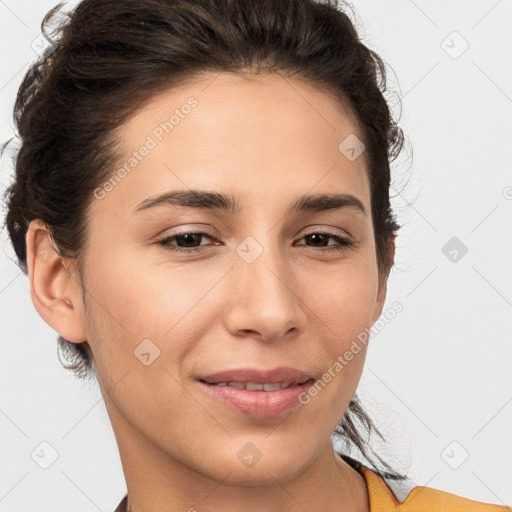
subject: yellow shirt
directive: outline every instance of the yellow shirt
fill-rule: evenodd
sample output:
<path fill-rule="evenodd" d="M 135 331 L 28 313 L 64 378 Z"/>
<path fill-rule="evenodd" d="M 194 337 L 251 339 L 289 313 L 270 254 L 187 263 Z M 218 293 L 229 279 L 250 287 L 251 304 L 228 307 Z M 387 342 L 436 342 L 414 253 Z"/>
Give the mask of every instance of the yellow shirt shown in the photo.
<path fill-rule="evenodd" d="M 461 497 L 439 490 L 423 486 L 416 486 L 412 488 L 408 485 L 391 481 L 384 480 L 382 476 L 355 460 L 345 455 L 340 454 L 341 458 L 363 476 L 367 484 L 370 507 L 370 512 L 512 512 L 512 507 L 485 503 L 476 501 Z M 127 512 L 127 496 L 125 496 L 114 512 Z"/>
<path fill-rule="evenodd" d="M 370 507 L 370 512 L 512 512 L 512 506 L 490 504 L 472 500 L 439 490 L 423 486 L 415 486 L 409 489 L 402 484 L 391 481 L 387 481 L 377 473 L 360 463 L 342 454 L 342 458 L 363 476 L 367 484 Z"/>

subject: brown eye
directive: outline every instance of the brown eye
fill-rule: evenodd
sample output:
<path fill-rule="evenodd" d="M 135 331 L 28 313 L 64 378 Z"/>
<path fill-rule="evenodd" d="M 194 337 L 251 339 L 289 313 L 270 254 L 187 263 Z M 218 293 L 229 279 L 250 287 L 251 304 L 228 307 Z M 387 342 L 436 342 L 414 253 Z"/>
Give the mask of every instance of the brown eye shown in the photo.
<path fill-rule="evenodd" d="M 203 247 L 200 243 L 202 238 L 205 237 L 211 239 L 213 238 L 205 232 L 185 232 L 178 234 L 172 235 L 158 241 L 157 244 L 162 246 L 169 250 L 181 252 L 197 252 L 204 249 L 200 248 Z M 177 244 L 172 243 L 174 240 Z"/>
<path fill-rule="evenodd" d="M 325 232 L 314 232 L 306 235 L 300 240 L 304 240 L 308 241 L 312 243 L 314 248 L 322 249 L 324 247 L 328 248 L 325 250 L 343 250 L 354 245 L 354 242 L 344 237 Z M 334 240 L 338 243 L 333 245 L 328 243 L 330 239 Z"/>

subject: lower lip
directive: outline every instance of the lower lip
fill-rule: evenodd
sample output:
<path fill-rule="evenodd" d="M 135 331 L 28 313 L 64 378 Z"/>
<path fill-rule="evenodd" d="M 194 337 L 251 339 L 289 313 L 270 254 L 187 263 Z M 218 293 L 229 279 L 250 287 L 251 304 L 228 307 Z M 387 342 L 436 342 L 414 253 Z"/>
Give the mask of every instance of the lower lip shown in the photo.
<path fill-rule="evenodd" d="M 308 388 L 313 384 L 313 379 L 305 383 L 287 388 L 270 391 L 252 391 L 226 386 L 218 386 L 198 381 L 202 388 L 212 397 L 222 403 L 249 416 L 260 417 L 276 417 L 288 412 L 297 406 L 302 405 L 298 397 L 303 393 L 307 392 Z"/>

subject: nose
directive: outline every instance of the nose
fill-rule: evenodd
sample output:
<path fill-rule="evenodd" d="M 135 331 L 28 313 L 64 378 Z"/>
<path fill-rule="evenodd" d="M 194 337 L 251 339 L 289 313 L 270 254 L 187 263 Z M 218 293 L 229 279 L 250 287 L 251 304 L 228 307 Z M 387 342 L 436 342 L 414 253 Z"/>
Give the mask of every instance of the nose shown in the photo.
<path fill-rule="evenodd" d="M 252 261 L 243 257 L 243 252 L 235 254 L 234 265 L 229 274 L 229 280 L 230 297 L 223 311 L 225 326 L 234 336 L 243 337 L 249 336 L 262 341 L 274 342 L 294 336 L 303 331 L 306 324 L 305 304 L 299 295 L 299 285 L 294 274 L 293 267 L 283 256 L 277 247 L 267 243 L 260 254 Z"/>

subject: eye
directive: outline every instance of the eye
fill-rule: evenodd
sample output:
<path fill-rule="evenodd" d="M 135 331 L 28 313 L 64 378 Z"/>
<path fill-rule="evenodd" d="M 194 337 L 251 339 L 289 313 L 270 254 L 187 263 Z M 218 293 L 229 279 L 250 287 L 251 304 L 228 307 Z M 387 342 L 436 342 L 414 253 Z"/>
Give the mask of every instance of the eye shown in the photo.
<path fill-rule="evenodd" d="M 340 251 L 345 250 L 354 245 L 353 241 L 339 235 L 326 232 L 313 232 L 306 235 L 299 240 L 308 240 L 313 242 L 313 245 L 317 243 L 321 245 L 313 246 L 314 249 L 316 249 L 331 251 L 332 250 Z M 328 243 L 329 239 L 334 240 L 338 243 L 330 246 Z M 328 247 L 325 249 L 323 247 Z"/>
<path fill-rule="evenodd" d="M 202 251 L 201 245 L 197 246 L 193 245 L 197 242 L 200 242 L 203 237 L 211 239 L 214 238 L 203 232 L 185 232 L 180 234 L 176 234 L 165 238 L 158 241 L 157 244 L 164 247 L 169 250 L 180 252 L 185 252 L 189 253 Z M 178 245 L 171 244 L 172 240 L 178 242 Z M 184 244 L 183 248 L 180 244 Z"/>
<path fill-rule="evenodd" d="M 165 249 L 177 252 L 190 253 L 199 252 L 208 249 L 200 243 L 203 238 L 213 240 L 212 236 L 203 232 L 184 232 L 163 238 L 156 243 L 160 246 L 163 246 Z M 354 245 L 356 243 L 346 238 L 339 235 L 326 232 L 313 232 L 306 235 L 299 240 L 305 240 L 313 243 L 313 250 L 330 251 L 334 250 L 339 251 L 345 250 Z M 331 239 L 338 243 L 332 244 L 328 243 Z"/>

